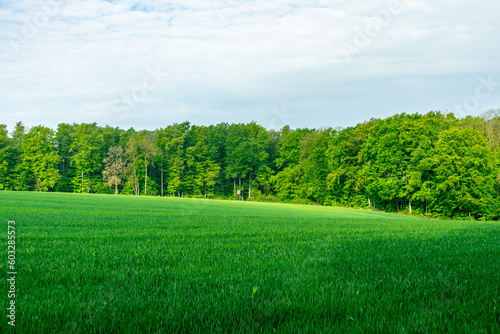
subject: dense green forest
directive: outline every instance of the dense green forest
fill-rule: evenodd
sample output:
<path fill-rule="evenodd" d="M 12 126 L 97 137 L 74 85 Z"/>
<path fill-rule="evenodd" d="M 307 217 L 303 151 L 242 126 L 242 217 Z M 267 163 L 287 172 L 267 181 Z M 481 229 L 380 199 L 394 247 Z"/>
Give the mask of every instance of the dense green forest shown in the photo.
<path fill-rule="evenodd" d="M 196 126 L 186 122 L 151 131 L 126 130 L 94 124 L 60 124 L 56 131 L 41 125 L 27 129 L 20 121 L 10 135 L 5 125 L 0 125 L 0 190 L 43 191 L 128 194 L 137 195 L 195 197 L 271 201 L 283 201 L 366 208 L 434 217 L 486 219 L 500 219 L 500 109 L 487 111 L 480 117 L 457 118 L 452 114 L 431 111 L 425 115 L 413 114 L 400 114 L 384 119 L 375 119 L 344 129 L 291 129 L 288 125 L 278 131 L 266 129 L 254 122 L 247 124 L 220 124 L 208 126 Z"/>

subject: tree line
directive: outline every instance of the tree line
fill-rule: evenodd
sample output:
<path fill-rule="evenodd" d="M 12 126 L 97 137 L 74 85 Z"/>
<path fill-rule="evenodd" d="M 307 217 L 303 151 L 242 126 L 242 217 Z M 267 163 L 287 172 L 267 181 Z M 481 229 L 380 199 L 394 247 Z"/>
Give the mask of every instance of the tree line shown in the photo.
<path fill-rule="evenodd" d="M 500 219 L 500 109 L 488 111 L 479 117 L 458 118 L 449 113 L 431 112 L 424 114 L 400 114 L 384 119 L 375 119 L 344 129 L 291 129 L 288 125 L 279 130 L 268 130 L 255 123 L 199 126 L 184 122 L 153 131 L 117 128 L 92 124 L 60 124 L 56 130 L 40 125 L 27 129 L 20 121 L 9 135 L 6 125 L 0 125 L 0 190 L 29 191 L 44 191 L 190 197 L 290 202 L 365 208 L 433 217 Z"/>

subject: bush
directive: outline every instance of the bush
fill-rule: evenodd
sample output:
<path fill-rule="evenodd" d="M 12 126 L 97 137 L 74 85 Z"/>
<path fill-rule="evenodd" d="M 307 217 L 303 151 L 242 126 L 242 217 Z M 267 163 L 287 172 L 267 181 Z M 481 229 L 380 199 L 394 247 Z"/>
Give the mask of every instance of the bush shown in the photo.
<path fill-rule="evenodd" d="M 110 188 L 107 183 L 101 182 L 97 182 L 91 186 L 94 193 L 99 194 L 110 194 L 114 193 L 114 187 Z"/>

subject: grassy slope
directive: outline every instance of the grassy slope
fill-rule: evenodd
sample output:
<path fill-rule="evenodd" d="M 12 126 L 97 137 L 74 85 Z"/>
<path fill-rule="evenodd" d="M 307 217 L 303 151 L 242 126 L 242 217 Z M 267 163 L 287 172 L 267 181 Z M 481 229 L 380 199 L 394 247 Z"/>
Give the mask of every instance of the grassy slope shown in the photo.
<path fill-rule="evenodd" d="M 17 327 L 25 332 L 155 332 L 215 332 L 219 331 L 264 332 L 275 330 L 289 332 L 447 332 L 500 332 L 500 224 L 495 222 L 431 221 L 397 215 L 345 209 L 277 204 L 69 194 L 0 192 L 1 220 L 0 270 L 5 278 L 7 253 L 7 220 L 17 220 L 18 314 Z M 7 307 L 7 282 L 1 279 L 2 309 Z M 2 316 L 0 333 L 8 327 L 6 317 Z"/>

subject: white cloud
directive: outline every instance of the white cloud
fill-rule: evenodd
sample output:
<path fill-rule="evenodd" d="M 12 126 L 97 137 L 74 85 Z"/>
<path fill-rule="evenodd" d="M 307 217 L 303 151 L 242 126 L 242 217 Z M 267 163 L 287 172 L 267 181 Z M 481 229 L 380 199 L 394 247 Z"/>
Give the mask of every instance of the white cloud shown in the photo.
<path fill-rule="evenodd" d="M 29 125 L 44 124 L 54 127 L 60 122 L 92 122 L 107 118 L 113 125 L 156 128 L 159 120 L 167 123 L 186 120 L 199 124 L 256 120 L 266 127 L 275 116 L 271 110 L 285 108 L 294 115 L 293 126 L 323 126 L 352 125 L 373 117 L 384 117 L 397 112 L 425 112 L 431 109 L 445 110 L 474 90 L 478 77 L 491 74 L 500 82 L 500 46 L 496 41 L 500 25 L 495 15 L 500 9 L 499 2 L 401 0 L 401 10 L 389 17 L 385 16 L 394 0 L 346 1 L 263 1 L 224 0 L 155 2 L 107 1 L 18 0 L 0 2 L 0 63 L 2 67 L 0 74 L 1 123 L 7 123 L 10 128 L 20 119 Z M 125 117 L 114 117 L 113 108 L 118 100 L 142 83 L 148 68 L 159 66 L 166 79 Z M 342 51 L 342 44 L 352 45 L 360 31 L 372 33 L 366 45 L 356 51 L 348 63 Z M 498 106 L 500 97 L 495 93 L 476 111 Z M 46 9 L 55 2 L 61 5 L 52 11 Z"/>

